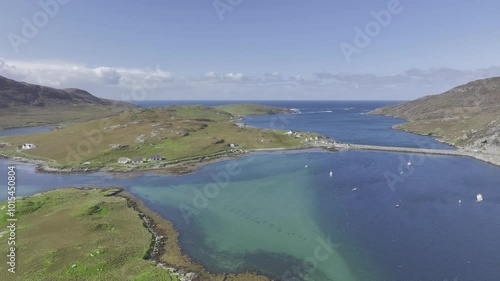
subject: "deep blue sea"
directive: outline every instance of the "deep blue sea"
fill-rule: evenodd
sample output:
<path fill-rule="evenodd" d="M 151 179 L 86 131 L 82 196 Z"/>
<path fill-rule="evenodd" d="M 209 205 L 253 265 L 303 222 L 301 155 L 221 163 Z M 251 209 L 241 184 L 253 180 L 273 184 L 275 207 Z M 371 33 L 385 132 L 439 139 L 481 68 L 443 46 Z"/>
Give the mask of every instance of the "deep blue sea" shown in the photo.
<path fill-rule="evenodd" d="M 205 165 L 192 174 L 181 176 L 162 176 L 149 174 L 127 179 L 119 179 L 103 173 L 75 175 L 36 174 L 32 165 L 17 163 L 20 196 L 62 186 L 83 185 L 122 185 L 152 209 L 173 222 L 180 232 L 180 242 L 182 250 L 214 272 L 232 272 L 259 271 L 280 280 L 428 281 L 459 280 L 500 281 L 500 168 L 471 158 L 397 153 L 354 151 L 328 152 L 320 150 L 287 152 L 254 153 L 241 158 Z M 391 126 L 404 120 L 362 114 L 389 102 L 257 102 L 278 106 L 297 108 L 302 114 L 246 117 L 244 122 L 253 126 L 270 128 L 266 124 L 283 124 L 283 128 L 318 132 L 344 142 L 452 149 L 432 138 L 392 130 Z M 0 173 L 6 173 L 7 160 L 0 160 Z M 480 204 L 475 201 L 478 192 L 486 199 Z M 211 105 L 225 102 L 194 102 Z M 404 165 L 409 159 L 415 164 L 411 167 Z M 0 199 L 5 199 L 6 194 L 0 194 Z"/>

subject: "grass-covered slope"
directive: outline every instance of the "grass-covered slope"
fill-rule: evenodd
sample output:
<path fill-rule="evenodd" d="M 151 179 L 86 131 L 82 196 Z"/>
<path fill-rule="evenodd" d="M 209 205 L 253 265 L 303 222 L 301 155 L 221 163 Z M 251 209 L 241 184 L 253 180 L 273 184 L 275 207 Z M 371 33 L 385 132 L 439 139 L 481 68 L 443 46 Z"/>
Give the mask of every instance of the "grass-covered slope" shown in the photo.
<path fill-rule="evenodd" d="M 60 189 L 24 198 L 17 202 L 17 211 L 18 227 L 16 235 L 17 259 L 15 278 L 6 269 L 6 262 L 1 266 L 0 280 L 35 280 L 39 281 L 78 280 L 178 280 L 176 276 L 171 276 L 168 270 L 157 267 L 155 263 L 144 259 L 153 237 L 144 226 L 138 214 L 128 207 L 124 199 L 107 195 L 114 190 L 96 190 Z M 0 216 L 0 227 L 3 231 L 7 225 L 5 211 Z M 8 234 L 0 232 L 0 243 L 7 246 Z M 7 203 L 1 202 L 0 209 Z"/>
<path fill-rule="evenodd" d="M 249 115 L 266 115 L 273 114 L 294 113 L 289 109 L 276 107 L 254 104 L 233 104 L 229 105 L 216 106 L 216 108 L 220 110 L 228 112 L 236 116 Z"/>
<path fill-rule="evenodd" d="M 398 125 L 397 128 L 422 134 L 430 134 L 438 136 L 447 142 L 457 146 L 477 146 L 486 140 L 486 144 L 500 147 L 500 77 L 474 81 L 458 87 L 439 95 L 429 96 L 408 102 L 376 109 L 372 113 L 397 117 L 407 119 L 409 123 Z"/>
<path fill-rule="evenodd" d="M 302 134 L 301 138 L 286 135 L 285 131 L 265 130 L 239 126 L 233 122 L 237 118 L 229 113 L 216 108 L 203 106 L 174 106 L 170 107 L 139 109 L 118 115 L 88 122 L 73 124 L 64 128 L 48 132 L 0 138 L 0 141 L 13 144 L 0 149 L 0 153 L 38 159 L 48 160 L 53 166 L 64 167 L 109 167 L 114 168 L 137 167 L 147 167 L 162 164 L 157 162 L 124 165 L 116 163 L 119 157 L 148 157 L 155 154 L 159 154 L 166 159 L 163 164 L 195 158 L 211 156 L 236 150 L 248 150 L 264 148 L 287 148 L 298 147 L 304 144 L 307 137 L 317 136 L 314 134 Z M 30 150 L 19 150 L 18 147 L 24 143 L 33 143 L 38 147 Z M 82 166 L 83 162 L 90 162 L 90 165 Z"/>
<path fill-rule="evenodd" d="M 10 79 L 0 76 L 0 128 L 23 127 L 50 124 L 56 124 L 64 122 L 77 121 L 85 121 L 112 115 L 132 106 L 131 104 L 99 98 L 83 90 L 77 89 L 59 89 L 21 82 Z"/>

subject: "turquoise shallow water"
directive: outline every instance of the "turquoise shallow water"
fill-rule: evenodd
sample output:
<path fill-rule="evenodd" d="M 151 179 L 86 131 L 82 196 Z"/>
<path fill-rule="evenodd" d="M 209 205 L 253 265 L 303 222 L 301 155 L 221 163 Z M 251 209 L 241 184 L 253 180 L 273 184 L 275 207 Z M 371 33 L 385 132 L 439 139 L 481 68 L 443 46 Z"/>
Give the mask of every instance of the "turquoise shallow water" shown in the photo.
<path fill-rule="evenodd" d="M 321 185 L 311 186 L 315 178 L 314 169 L 304 169 L 304 162 L 286 161 L 277 166 L 275 162 L 270 162 L 266 155 L 255 155 L 239 160 L 220 163 L 203 168 L 187 180 L 173 181 L 157 188 L 150 188 L 142 186 L 132 186 L 129 191 L 144 200 L 157 211 L 173 219 L 182 234 L 181 243 L 191 256 L 219 272 L 259 271 L 279 277 L 295 266 L 301 266 L 307 258 L 311 266 L 318 266 L 312 270 L 302 268 L 303 273 L 316 280 L 329 280 L 333 277 L 339 277 L 331 280 L 356 280 L 353 274 L 334 245 L 329 245 L 329 239 L 333 243 L 342 238 L 334 233 L 327 233 L 323 231 L 315 216 L 316 193 L 310 189 L 325 188 Z M 276 158 L 300 157 L 304 154 L 276 154 Z M 321 246 L 321 260 L 315 260 L 314 250 Z M 322 176 L 330 180 L 327 170 Z M 325 261 L 324 255 L 330 255 Z"/>
<path fill-rule="evenodd" d="M 466 280 L 495 280 L 500 274 L 500 246 L 497 240 L 500 227 L 497 217 L 500 211 L 500 175 L 497 168 L 471 159 L 452 157 L 422 157 L 415 155 L 369 152 L 342 152 L 338 153 L 306 152 L 292 153 L 259 154 L 237 160 L 210 165 L 191 175 L 173 178 L 154 187 L 139 185 L 131 186 L 130 191 L 143 200 L 153 209 L 173 221 L 181 231 L 181 246 L 193 257 L 215 271 L 239 272 L 249 270 L 258 270 L 273 276 L 280 277 L 296 265 L 315 265 L 308 276 L 314 280 L 442 280 L 459 276 Z M 211 175 L 227 171 L 227 163 L 241 167 L 240 173 L 230 176 L 228 185 L 217 192 L 204 194 L 204 188 L 216 182 Z M 401 157 L 405 162 L 411 156 L 415 165 L 394 187 L 387 183 L 386 175 L 391 172 L 397 173 Z M 325 241 L 328 236 L 333 244 L 333 251 L 326 260 L 311 261 L 319 239 Z M 481 204 L 475 203 L 475 195 L 480 192 L 489 199 Z M 188 221 L 182 214 L 181 209 L 192 211 Z M 328 174 L 331 168 L 334 172 L 333 180 Z"/>

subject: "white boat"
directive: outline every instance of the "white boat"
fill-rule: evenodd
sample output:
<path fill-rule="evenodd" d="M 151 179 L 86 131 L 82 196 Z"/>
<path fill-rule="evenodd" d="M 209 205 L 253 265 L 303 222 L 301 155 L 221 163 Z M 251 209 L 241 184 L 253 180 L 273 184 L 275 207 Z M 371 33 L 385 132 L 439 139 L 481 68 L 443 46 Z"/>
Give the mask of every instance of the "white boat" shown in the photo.
<path fill-rule="evenodd" d="M 484 199 L 483 200 L 483 195 L 482 194 L 478 194 L 476 197 L 476 201 L 477 203 L 481 203 Z"/>
<path fill-rule="evenodd" d="M 332 179 L 333 175 L 333 171 L 330 171 L 329 175 Z"/>
<path fill-rule="evenodd" d="M 357 188 L 355 187 L 351 190 L 353 191 L 357 191 Z"/>
<path fill-rule="evenodd" d="M 308 168 L 308 165 L 305 165 L 305 168 Z"/>
<path fill-rule="evenodd" d="M 411 161 L 408 161 L 407 164 L 407 166 L 412 166 L 412 165 Z"/>

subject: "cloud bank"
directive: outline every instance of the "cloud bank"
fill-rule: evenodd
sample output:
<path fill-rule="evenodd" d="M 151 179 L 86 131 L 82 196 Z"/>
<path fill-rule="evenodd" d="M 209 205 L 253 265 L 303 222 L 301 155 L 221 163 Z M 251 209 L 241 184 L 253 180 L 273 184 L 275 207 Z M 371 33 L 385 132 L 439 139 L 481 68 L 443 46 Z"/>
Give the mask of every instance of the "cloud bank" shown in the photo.
<path fill-rule="evenodd" d="M 208 71 L 196 77 L 179 76 L 158 66 L 141 68 L 124 68 L 105 66 L 93 67 L 65 62 L 27 61 L 8 60 L 0 58 L 0 75 L 16 80 L 60 88 L 80 88 L 88 91 L 99 97 L 118 99 L 180 100 L 187 99 L 203 100 L 214 99 L 246 100 L 273 99 L 310 99 L 377 100 L 407 100 L 430 94 L 437 94 L 464 83 L 478 79 L 500 76 L 500 66 L 473 70 L 460 70 L 448 68 L 419 69 L 413 68 L 400 73 L 390 74 L 334 73 L 324 71 L 311 74 L 301 74 L 285 75 L 279 72 L 271 72 L 260 75 L 249 75 L 236 71 L 225 73 L 218 73 L 214 71 Z"/>

